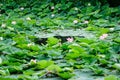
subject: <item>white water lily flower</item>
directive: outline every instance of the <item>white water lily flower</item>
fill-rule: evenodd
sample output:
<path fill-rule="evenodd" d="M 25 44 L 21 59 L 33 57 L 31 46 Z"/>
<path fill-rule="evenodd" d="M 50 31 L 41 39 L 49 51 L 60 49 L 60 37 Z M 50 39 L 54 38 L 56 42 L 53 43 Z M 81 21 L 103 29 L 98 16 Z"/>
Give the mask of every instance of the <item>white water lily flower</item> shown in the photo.
<path fill-rule="evenodd" d="M 76 6 L 75 8 L 76 12 L 78 9 Z"/>
<path fill-rule="evenodd" d="M 90 2 L 89 4 L 88 2 L 88 6 L 91 6 Z"/>
<path fill-rule="evenodd" d="M 3 37 L 0 37 L 0 40 L 3 40 Z"/>
<path fill-rule="evenodd" d="M 58 8 L 58 10 L 61 10 L 61 8 Z"/>
<path fill-rule="evenodd" d="M 20 10 L 24 10 L 24 7 L 21 7 Z"/>
<path fill-rule="evenodd" d="M 30 62 L 32 63 L 36 63 L 37 61 L 33 59 L 32 58 Z"/>
<path fill-rule="evenodd" d="M 29 43 L 27 46 L 29 47 L 35 44 L 33 43 Z"/>
<path fill-rule="evenodd" d="M 4 28 L 6 27 L 6 24 L 2 24 L 1 27 Z"/>
<path fill-rule="evenodd" d="M 12 21 L 12 23 L 11 24 L 15 25 L 16 23 L 16 21 Z"/>
<path fill-rule="evenodd" d="M 98 39 L 104 40 L 106 38 L 104 36 L 100 36 L 100 38 Z"/>
<path fill-rule="evenodd" d="M 54 17 L 56 15 L 52 14 L 51 17 Z"/>
<path fill-rule="evenodd" d="M 52 6 L 51 9 L 54 9 L 56 7 Z"/>
<path fill-rule="evenodd" d="M 27 17 L 26 20 L 31 20 L 31 18 L 29 17 Z"/>
<path fill-rule="evenodd" d="M 90 22 L 88 21 L 84 21 L 85 24 L 88 24 Z"/>
<path fill-rule="evenodd" d="M 113 28 L 109 28 L 110 31 L 113 31 L 115 29 Z"/>
<path fill-rule="evenodd" d="M 104 34 L 101 36 L 104 36 L 105 38 L 109 35 L 108 34 Z"/>
<path fill-rule="evenodd" d="M 78 23 L 78 20 L 74 20 L 73 22 L 74 24 Z"/>
<path fill-rule="evenodd" d="M 3 6 L 3 4 L 0 4 L 0 6 Z"/>

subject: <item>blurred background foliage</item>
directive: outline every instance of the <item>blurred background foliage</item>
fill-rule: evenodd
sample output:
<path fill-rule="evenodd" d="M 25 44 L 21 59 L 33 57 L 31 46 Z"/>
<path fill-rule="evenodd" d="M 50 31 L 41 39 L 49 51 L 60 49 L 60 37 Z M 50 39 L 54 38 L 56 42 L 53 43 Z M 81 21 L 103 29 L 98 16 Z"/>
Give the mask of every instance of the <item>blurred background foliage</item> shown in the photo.
<path fill-rule="evenodd" d="M 88 3 L 88 2 L 94 5 L 101 4 L 99 5 L 103 5 L 107 3 L 111 6 L 114 7 L 115 7 L 120 5 L 120 1 L 118 0 L 0 0 L 0 2 L 5 3 L 10 3 L 17 4 L 26 3 L 30 5 L 31 4 L 33 4 L 37 2 L 38 4 L 38 2 L 43 3 L 50 3 L 51 2 L 55 4 L 58 3 L 65 3 L 72 2 L 73 4 L 74 5 L 79 6 L 79 5 Z"/>

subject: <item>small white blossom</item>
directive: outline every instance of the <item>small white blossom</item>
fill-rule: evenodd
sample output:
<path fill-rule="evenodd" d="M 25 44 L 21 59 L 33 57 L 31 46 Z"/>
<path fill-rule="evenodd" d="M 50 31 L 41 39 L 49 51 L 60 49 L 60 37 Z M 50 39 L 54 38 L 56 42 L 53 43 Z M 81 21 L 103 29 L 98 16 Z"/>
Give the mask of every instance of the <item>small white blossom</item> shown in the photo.
<path fill-rule="evenodd" d="M 88 6 L 91 6 L 90 2 L 89 4 L 88 2 Z"/>
<path fill-rule="evenodd" d="M 6 24 L 2 24 L 1 27 L 4 28 L 6 27 Z"/>
<path fill-rule="evenodd" d="M 75 8 L 76 12 L 78 9 L 76 6 Z"/>
<path fill-rule="evenodd" d="M 88 24 L 90 22 L 88 21 L 84 21 L 85 24 Z"/>
<path fill-rule="evenodd" d="M 113 28 L 109 28 L 110 31 L 113 31 L 115 29 Z"/>
<path fill-rule="evenodd" d="M 35 44 L 33 43 L 29 43 L 27 46 L 29 47 Z"/>
<path fill-rule="evenodd" d="M 54 9 L 56 7 L 52 6 L 51 9 Z"/>
<path fill-rule="evenodd" d="M 100 36 L 99 39 L 104 40 L 104 36 Z"/>
<path fill-rule="evenodd" d="M 0 4 L 0 6 L 3 6 L 3 4 Z"/>
<path fill-rule="evenodd" d="M 61 10 L 61 8 L 58 8 L 58 10 Z"/>
<path fill-rule="evenodd" d="M 12 21 L 12 23 L 11 24 L 15 25 L 16 23 L 16 21 Z"/>
<path fill-rule="evenodd" d="M 31 20 L 31 18 L 29 17 L 27 17 L 26 20 Z"/>
<path fill-rule="evenodd" d="M 20 10 L 24 10 L 24 7 L 21 7 Z"/>
<path fill-rule="evenodd" d="M 29 62 L 34 63 L 36 64 L 37 61 L 32 59 L 31 60 L 31 61 Z"/>
<path fill-rule="evenodd" d="M 51 17 L 54 17 L 56 15 L 52 14 Z"/>
<path fill-rule="evenodd" d="M 32 45 L 30 44 L 26 45 L 29 47 Z"/>
<path fill-rule="evenodd" d="M 104 34 L 101 36 L 104 36 L 105 38 L 109 35 L 108 34 Z"/>
<path fill-rule="evenodd" d="M 75 23 L 75 24 L 79 22 L 76 20 L 74 20 L 73 23 Z"/>
<path fill-rule="evenodd" d="M 3 37 L 0 37 L 0 40 L 3 40 Z"/>

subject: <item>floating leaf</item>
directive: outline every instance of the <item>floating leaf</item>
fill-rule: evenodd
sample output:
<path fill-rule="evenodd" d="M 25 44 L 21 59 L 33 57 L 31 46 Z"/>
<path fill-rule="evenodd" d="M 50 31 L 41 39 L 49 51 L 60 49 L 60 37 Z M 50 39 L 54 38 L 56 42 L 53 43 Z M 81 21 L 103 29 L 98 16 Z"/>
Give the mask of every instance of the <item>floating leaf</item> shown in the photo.
<path fill-rule="evenodd" d="M 116 76 L 114 75 L 110 75 L 106 77 L 105 76 L 104 80 L 118 80 Z"/>
<path fill-rule="evenodd" d="M 58 72 L 62 71 L 62 69 L 57 65 L 51 65 L 46 68 L 47 71 Z"/>
<path fill-rule="evenodd" d="M 2 64 L 2 58 L 0 56 L 0 64 Z"/>
<path fill-rule="evenodd" d="M 42 69 L 43 69 L 55 63 L 52 61 L 42 60 L 38 62 L 37 63 L 37 68 Z"/>
<path fill-rule="evenodd" d="M 119 70 L 120 70 L 120 64 L 116 63 L 113 65 L 113 68 L 115 68 Z"/>
<path fill-rule="evenodd" d="M 68 79 L 74 76 L 74 74 L 70 72 L 59 72 L 58 75 L 63 78 L 66 79 Z"/>
<path fill-rule="evenodd" d="M 58 43 L 59 43 L 60 40 L 56 38 L 52 37 L 50 37 L 49 39 L 48 37 L 47 43 L 50 45 L 54 45 Z"/>

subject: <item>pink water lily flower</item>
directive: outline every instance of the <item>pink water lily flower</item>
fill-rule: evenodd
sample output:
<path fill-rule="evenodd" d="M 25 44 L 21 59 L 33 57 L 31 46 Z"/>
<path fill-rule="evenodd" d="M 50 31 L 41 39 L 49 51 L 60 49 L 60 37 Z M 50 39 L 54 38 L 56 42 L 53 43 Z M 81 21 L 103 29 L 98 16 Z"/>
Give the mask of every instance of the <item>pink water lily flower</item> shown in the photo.
<path fill-rule="evenodd" d="M 102 34 L 104 35 L 100 36 L 100 39 L 103 40 L 109 35 L 107 34 Z"/>
<path fill-rule="evenodd" d="M 105 38 L 109 35 L 108 34 L 104 34 L 101 36 L 104 36 Z"/>
<path fill-rule="evenodd" d="M 73 42 L 75 40 L 72 38 L 67 38 L 68 43 L 69 42 Z"/>

